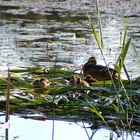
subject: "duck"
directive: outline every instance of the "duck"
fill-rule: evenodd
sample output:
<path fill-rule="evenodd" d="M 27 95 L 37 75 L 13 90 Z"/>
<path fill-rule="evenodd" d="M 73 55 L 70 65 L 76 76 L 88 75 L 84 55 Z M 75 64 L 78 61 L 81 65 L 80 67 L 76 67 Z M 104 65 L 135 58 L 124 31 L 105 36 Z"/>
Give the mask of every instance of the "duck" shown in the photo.
<path fill-rule="evenodd" d="M 35 79 L 34 81 L 33 79 L 32 85 L 36 86 L 34 87 L 39 87 L 40 83 L 40 79 Z"/>
<path fill-rule="evenodd" d="M 102 81 L 109 80 L 114 79 L 112 80 L 117 80 L 118 78 L 116 70 L 112 68 L 107 67 L 109 66 L 98 65 L 96 60 L 95 57 L 90 57 L 87 62 L 83 65 L 82 70 L 85 77 L 89 75 L 93 77 L 92 78 L 96 79 L 98 81 Z"/>
<path fill-rule="evenodd" d="M 70 85 L 72 86 L 76 86 L 89 87 L 89 83 L 87 81 L 83 80 L 79 77 L 75 76 L 72 76 L 70 80 L 69 81 Z"/>
<path fill-rule="evenodd" d="M 77 85 L 79 85 L 83 87 L 89 87 L 90 86 L 88 82 L 84 80 L 80 79 L 82 78 L 77 78 Z"/>
<path fill-rule="evenodd" d="M 50 86 L 50 81 L 49 80 L 44 78 L 39 78 L 41 79 L 35 79 L 32 83 L 35 87 L 42 88 L 46 88 Z"/>
<path fill-rule="evenodd" d="M 78 77 L 73 75 L 73 77 L 72 75 L 70 79 L 69 80 L 69 84 L 72 86 L 76 86 L 77 85 L 77 81 Z"/>
<path fill-rule="evenodd" d="M 90 84 L 93 82 L 97 82 L 97 80 L 90 75 L 88 75 L 83 79 Z"/>

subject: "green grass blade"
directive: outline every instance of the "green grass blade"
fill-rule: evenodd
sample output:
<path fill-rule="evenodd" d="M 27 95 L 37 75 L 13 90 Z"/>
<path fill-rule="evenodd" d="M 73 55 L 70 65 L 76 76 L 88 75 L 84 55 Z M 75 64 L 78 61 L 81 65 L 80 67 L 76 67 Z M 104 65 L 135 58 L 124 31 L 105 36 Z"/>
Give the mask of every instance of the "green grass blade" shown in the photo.
<path fill-rule="evenodd" d="M 97 110 L 94 106 L 91 108 L 89 108 L 91 112 L 93 112 L 104 122 L 107 127 L 108 125 L 104 118 L 98 110 L 97 112 Z"/>
<path fill-rule="evenodd" d="M 95 39 L 100 50 L 102 51 L 103 47 L 102 48 L 101 42 L 99 38 L 98 34 L 95 27 L 92 22 L 91 18 L 90 18 L 88 14 L 88 20 L 90 24 L 92 31 L 93 36 L 94 34 Z"/>
<path fill-rule="evenodd" d="M 127 23 L 125 27 L 124 34 L 122 44 L 122 49 L 120 54 L 115 65 L 114 66 L 116 70 L 118 73 L 119 75 L 121 72 L 121 70 L 124 64 L 125 59 L 128 51 L 129 47 L 132 37 L 131 35 L 130 38 L 126 41 L 127 34 L 128 30 L 128 28 Z"/>
<path fill-rule="evenodd" d="M 120 55 L 119 65 L 120 69 L 122 69 L 124 62 L 125 59 L 127 54 L 128 50 L 132 37 L 133 36 L 131 36 L 126 43 L 126 45 L 125 43 L 122 49 L 122 51 Z"/>
<path fill-rule="evenodd" d="M 123 42 L 122 46 L 126 45 L 125 44 L 126 36 L 127 38 L 128 26 L 126 22 L 125 28 L 124 37 L 123 38 Z"/>

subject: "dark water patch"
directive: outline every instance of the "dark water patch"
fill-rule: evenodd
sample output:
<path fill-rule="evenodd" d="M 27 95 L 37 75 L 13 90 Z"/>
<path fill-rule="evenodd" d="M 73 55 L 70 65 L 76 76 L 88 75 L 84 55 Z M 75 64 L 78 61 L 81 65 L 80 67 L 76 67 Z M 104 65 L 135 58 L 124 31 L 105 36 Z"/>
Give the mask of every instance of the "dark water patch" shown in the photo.
<path fill-rule="evenodd" d="M 0 5 L 0 12 L 3 11 L 4 11 L 12 9 L 20 9 L 20 7 L 18 6 L 10 5 L 12 6 L 8 5 Z"/>
<path fill-rule="evenodd" d="M 53 19 L 64 22 L 64 21 L 68 20 L 72 22 L 79 20 L 84 20 L 86 19 L 85 12 L 83 12 L 83 9 L 74 11 L 73 12 L 69 10 L 70 7 L 68 6 L 64 7 L 58 6 L 59 4 L 60 6 L 61 2 L 58 2 L 58 5 L 57 4 L 57 2 L 54 3 L 54 5 L 48 6 L 43 7 L 45 5 L 40 5 L 42 6 L 42 9 L 38 8 L 36 4 L 34 8 L 33 5 L 29 5 L 32 7 L 30 7 L 25 3 L 27 2 L 23 3 L 22 2 L 22 6 L 18 4 L 20 4 L 21 3 L 15 3 L 15 6 L 13 1 L 13 3 L 9 4 L 8 3 L 4 5 L 5 4 L 1 4 L 1 7 L 6 7 L 10 9 L 6 9 L 6 8 L 2 10 L 2 13 L 9 17 L 7 18 L 18 16 L 18 18 L 22 18 L 36 20 L 38 19 L 38 21 L 41 17 L 45 19 L 51 20 Z M 10 7 L 12 7 L 11 11 L 10 8 Z M 14 10 L 13 9 L 14 6 Z M 57 8 L 58 7 L 60 8 Z"/>
<path fill-rule="evenodd" d="M 14 18 L 18 18 L 23 19 L 37 21 L 35 20 L 43 19 L 43 16 L 42 15 L 31 12 L 25 10 L 25 11 L 20 12 L 18 11 L 14 12 L 16 13 L 10 11 L 8 12 L 0 12 L 2 13 L 4 18 L 7 19 L 12 18 L 10 19 Z M 45 19 L 46 19 L 45 15 L 44 18 Z"/>
<path fill-rule="evenodd" d="M 128 17 L 129 18 L 130 17 L 131 18 L 136 17 L 140 17 L 140 14 L 131 14 L 133 15 L 129 15 L 123 16 L 127 18 Z"/>
<path fill-rule="evenodd" d="M 36 42 L 49 42 L 49 40 L 54 41 L 58 40 L 58 38 L 54 37 L 49 37 L 51 36 L 47 37 L 42 36 L 44 37 L 40 37 L 38 34 L 38 38 L 36 35 L 36 37 L 30 36 L 26 36 L 24 39 L 24 40 Z"/>

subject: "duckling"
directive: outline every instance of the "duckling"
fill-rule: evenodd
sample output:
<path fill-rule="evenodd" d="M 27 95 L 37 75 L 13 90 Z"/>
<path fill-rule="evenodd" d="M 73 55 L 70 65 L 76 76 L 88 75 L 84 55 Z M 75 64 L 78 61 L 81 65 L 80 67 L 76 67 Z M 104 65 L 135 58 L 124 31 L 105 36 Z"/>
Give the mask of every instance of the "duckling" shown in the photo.
<path fill-rule="evenodd" d="M 93 82 L 94 82 L 98 81 L 90 75 L 88 75 L 83 79 L 90 84 Z"/>
<path fill-rule="evenodd" d="M 78 77 L 76 76 L 72 76 L 70 80 L 69 79 L 69 84 L 72 86 L 76 86 L 77 85 L 77 81 Z"/>
<path fill-rule="evenodd" d="M 69 85 L 76 86 L 80 86 L 89 87 L 89 83 L 87 81 L 83 80 L 80 78 L 76 76 L 72 76 L 69 82 L 71 84 Z"/>
<path fill-rule="evenodd" d="M 42 88 L 46 88 L 50 86 L 50 84 L 49 80 L 48 80 L 44 78 L 39 78 L 41 79 L 37 79 L 32 82 L 32 84 L 36 87 Z"/>
<path fill-rule="evenodd" d="M 79 85 L 85 87 L 89 87 L 89 83 L 87 81 L 80 79 L 82 78 L 77 78 L 77 85 Z"/>
<path fill-rule="evenodd" d="M 32 83 L 35 87 L 39 87 L 40 85 L 40 79 L 35 79 Z"/>
<path fill-rule="evenodd" d="M 117 80 L 118 78 L 119 77 L 115 74 L 117 73 L 115 69 L 109 68 L 107 66 L 97 65 L 97 61 L 96 61 L 95 57 L 91 57 L 87 60 L 89 61 L 85 63 L 82 69 L 83 71 L 84 76 L 91 75 L 92 77 L 93 78 L 94 78 L 99 81 L 111 80 L 111 78 L 112 76 L 112 79 Z"/>
<path fill-rule="evenodd" d="M 49 80 L 48 80 L 44 78 L 40 78 L 40 87 L 42 88 L 46 88 L 50 86 L 50 84 Z"/>

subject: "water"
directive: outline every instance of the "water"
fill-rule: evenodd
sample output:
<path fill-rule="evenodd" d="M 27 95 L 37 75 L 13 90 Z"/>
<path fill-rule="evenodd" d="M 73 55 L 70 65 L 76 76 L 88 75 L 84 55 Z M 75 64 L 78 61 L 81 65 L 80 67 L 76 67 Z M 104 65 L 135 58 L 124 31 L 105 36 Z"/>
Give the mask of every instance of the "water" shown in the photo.
<path fill-rule="evenodd" d="M 57 59 L 57 64 L 61 66 L 66 68 L 70 66 L 76 68 L 82 67 L 80 66 L 85 63 L 90 56 L 95 56 L 100 64 L 105 64 L 103 60 L 100 52 L 95 42 L 94 38 L 91 34 L 91 29 L 88 22 L 86 15 L 85 8 L 89 13 L 96 27 L 97 23 L 97 14 L 95 5 L 95 1 L 74 1 L 70 0 L 66 1 L 47 1 L 43 0 L 39 1 L 19 1 L 14 0 L 10 1 L 0 1 L 0 41 L 1 39 L 0 48 L 0 70 L 5 70 L 8 66 L 11 68 L 16 68 L 32 66 L 43 66 L 50 67 L 54 65 L 54 61 Z M 123 32 L 124 28 L 125 20 L 125 16 L 128 16 L 129 33 L 133 32 L 134 38 L 131 44 L 125 63 L 127 69 L 129 73 L 130 77 L 134 78 L 138 76 L 140 72 L 139 65 L 139 57 L 140 53 L 139 48 L 139 11 L 139 1 L 117 1 L 113 2 L 109 0 L 104 1 L 100 1 L 99 7 L 100 6 L 102 26 L 103 35 L 104 43 L 104 54 L 107 62 L 112 68 L 114 63 L 115 63 L 120 52 L 120 32 Z"/>
<path fill-rule="evenodd" d="M 52 140 L 52 135 L 54 135 L 54 139 L 57 140 L 65 140 L 65 139 L 69 140 L 73 139 L 74 140 L 79 140 L 77 139 L 84 140 L 89 140 L 88 135 L 94 140 L 98 139 L 99 140 L 109 140 L 111 134 L 112 134 L 114 139 L 117 138 L 117 135 L 109 130 L 101 128 L 102 129 L 95 130 L 91 130 L 89 127 L 91 126 L 87 123 L 78 122 L 76 123 L 73 122 L 59 121 L 60 120 L 54 121 L 54 134 L 52 134 L 53 124 L 53 120 L 39 121 L 28 119 L 19 118 L 19 117 L 11 115 L 10 118 L 8 134 L 8 140 L 42 140 L 46 139 L 48 140 Z M 5 130 L 4 128 L 0 128 L 0 140 L 5 139 Z M 135 140 L 139 140 L 139 137 L 136 136 L 139 134 L 132 135 Z M 132 140 L 132 138 L 129 134 L 127 140 Z M 127 137 L 125 133 L 124 132 L 123 136 L 125 139 Z M 4 118 L 5 117 L 0 117 L 0 121 L 2 121 Z M 121 137 L 117 139 L 120 140 L 122 140 L 122 137 Z M 86 127 L 86 131 L 85 129 L 84 127 Z"/>
<path fill-rule="evenodd" d="M 1 0 L 0 3 L 0 72 L 2 76 L 9 66 L 12 69 L 31 66 L 39 66 L 52 67 L 57 59 L 57 65 L 62 66 L 60 67 L 79 69 L 85 63 L 90 56 L 96 56 L 99 64 L 105 64 L 102 58 L 100 51 L 95 42 L 93 35 L 91 35 L 91 29 L 85 13 L 86 9 L 97 27 L 97 19 L 98 19 L 94 0 L 76 0 L 78 1 L 70 0 L 60 0 L 62 1 L 54 0 L 27 0 Z M 125 63 L 126 67 L 131 78 L 138 77 L 140 72 L 139 64 L 140 52 L 140 24 L 140 0 L 125 0 L 119 1 L 103 0 L 99 0 L 100 4 L 101 17 L 104 46 L 104 53 L 107 63 L 111 68 L 116 61 L 121 49 L 120 46 L 120 32 L 123 32 L 125 23 L 125 17 L 128 16 L 129 35 L 133 32 L 133 38 Z M 51 140 L 52 134 L 52 121 L 48 120 L 44 121 L 38 121 L 27 119 L 19 118 L 16 116 L 11 116 L 9 132 L 9 140 L 15 139 L 24 140 L 42 140 L 46 139 Z M 79 139 L 84 140 L 88 139 L 87 135 L 84 129 L 73 122 L 55 121 L 55 140 L 71 139 L 75 140 Z M 110 136 L 110 131 L 105 129 L 100 129 L 94 135 L 93 139 L 103 140 L 108 140 Z M 0 128 L 0 136 L 5 136 L 5 130 Z M 90 134 L 92 134 L 92 129 L 87 129 Z M 135 140 L 139 140 L 139 137 L 135 137 Z M 123 77 L 126 78 L 124 73 L 122 72 Z M 131 139 L 130 135 L 128 139 Z"/>

